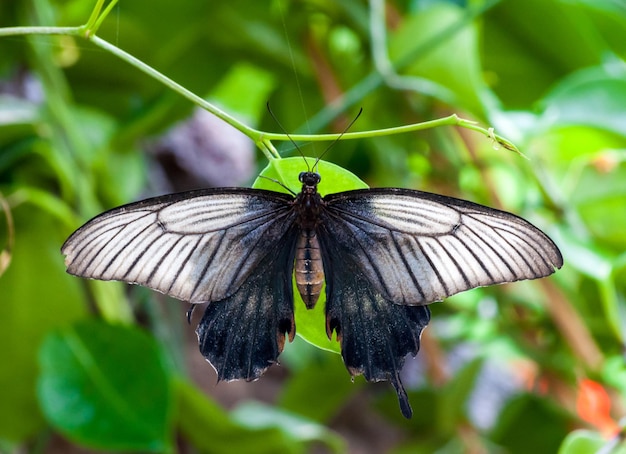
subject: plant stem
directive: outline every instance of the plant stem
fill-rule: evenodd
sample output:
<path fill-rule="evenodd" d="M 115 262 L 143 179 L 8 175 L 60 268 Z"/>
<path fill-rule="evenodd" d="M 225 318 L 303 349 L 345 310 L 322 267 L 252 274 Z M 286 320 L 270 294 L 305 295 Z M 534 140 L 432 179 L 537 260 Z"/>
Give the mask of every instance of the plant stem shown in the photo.
<path fill-rule="evenodd" d="M 97 31 L 103 22 L 111 11 L 117 4 L 117 0 L 112 0 L 107 6 L 104 11 L 97 19 L 94 25 L 88 30 L 86 35 L 87 37 L 94 36 Z"/>

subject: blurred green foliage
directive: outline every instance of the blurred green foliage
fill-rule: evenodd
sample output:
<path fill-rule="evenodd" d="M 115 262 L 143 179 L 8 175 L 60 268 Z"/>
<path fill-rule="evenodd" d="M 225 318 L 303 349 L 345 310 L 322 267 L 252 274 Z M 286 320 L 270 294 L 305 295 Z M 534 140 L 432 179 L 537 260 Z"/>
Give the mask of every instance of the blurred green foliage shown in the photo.
<path fill-rule="evenodd" d="M 363 113 L 352 130 L 369 130 L 420 122 L 456 113 L 513 140 L 529 160 L 501 148 L 477 133 L 454 127 L 337 143 L 324 158 L 350 170 L 371 186 L 411 187 L 456 196 L 512 211 L 530 220 L 552 236 L 564 253 L 565 267 L 548 280 L 472 290 L 435 306 L 418 361 L 408 361 L 404 375 L 416 416 L 403 421 L 389 387 L 350 381 L 338 356 L 297 340 L 285 349 L 279 374 L 236 389 L 260 390 L 263 383 L 280 380 L 272 394 L 245 392 L 234 411 L 223 409 L 218 391 L 235 385 L 221 384 L 210 394 L 201 391 L 213 377 L 205 364 L 206 377 L 192 381 L 185 345 L 181 304 L 115 283 L 84 282 L 65 274 L 60 246 L 71 230 L 103 210 L 158 191 L 161 179 L 148 143 L 193 113 L 192 103 L 110 53 L 77 36 L 0 33 L 0 198 L 8 208 L 0 213 L 0 451 L 52 452 L 74 446 L 107 451 L 200 452 L 305 452 L 309 450 L 376 452 L 538 452 L 581 453 L 603 448 L 619 453 L 626 394 L 624 347 L 626 271 L 626 6 L 618 0 L 398 0 L 385 3 L 378 0 L 160 1 L 119 3 L 96 33 L 251 126 L 270 132 L 279 128 L 264 109 L 267 100 L 287 132 L 340 132 L 362 106 Z M 76 26 L 86 23 L 97 0 L 0 2 L 0 26 Z M 301 145 L 306 155 L 320 155 L 323 146 Z M 298 154 L 287 142 L 280 147 L 284 156 Z M 268 164 L 259 153 L 257 168 Z"/>

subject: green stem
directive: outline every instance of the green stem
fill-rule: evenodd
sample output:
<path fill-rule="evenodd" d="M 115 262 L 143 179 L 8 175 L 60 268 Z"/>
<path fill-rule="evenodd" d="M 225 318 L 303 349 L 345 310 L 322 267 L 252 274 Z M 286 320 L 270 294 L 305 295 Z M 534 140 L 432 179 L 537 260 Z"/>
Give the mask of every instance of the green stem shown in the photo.
<path fill-rule="evenodd" d="M 349 139 L 359 139 L 399 134 L 434 128 L 444 126 L 457 126 L 479 132 L 491 139 L 499 145 L 507 149 L 521 154 L 514 144 L 505 138 L 494 133 L 492 128 L 485 128 L 478 125 L 473 121 L 461 118 L 455 114 L 449 115 L 451 116 L 424 122 L 396 127 L 358 132 L 308 135 L 304 134 L 290 134 L 291 139 L 295 141 L 327 141 Z M 264 133 L 264 139 L 269 140 L 285 140 L 285 134 Z"/>
<path fill-rule="evenodd" d="M 94 25 L 98 19 L 101 10 L 105 0 L 97 0 L 97 2 L 93 9 L 89 18 L 86 24 L 82 27 L 86 34 L 85 36 L 89 36 L 89 31 L 94 29 Z M 93 33 L 95 34 L 95 30 Z"/>
<path fill-rule="evenodd" d="M 0 28 L 0 37 L 7 36 L 39 35 L 80 35 L 83 28 L 81 27 L 58 27 L 36 26 L 18 26 L 16 27 L 8 27 Z"/>
<path fill-rule="evenodd" d="M 87 37 L 95 36 L 96 33 L 99 28 L 108 15 L 117 4 L 117 0 L 112 0 L 107 6 L 103 13 L 99 16 L 92 28 L 88 30 Z"/>

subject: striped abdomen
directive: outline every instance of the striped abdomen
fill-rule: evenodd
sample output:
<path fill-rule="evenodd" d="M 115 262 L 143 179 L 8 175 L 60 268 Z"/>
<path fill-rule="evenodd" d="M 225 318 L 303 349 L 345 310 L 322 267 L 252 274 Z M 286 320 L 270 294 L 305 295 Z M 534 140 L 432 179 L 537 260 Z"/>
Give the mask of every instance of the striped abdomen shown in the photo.
<path fill-rule="evenodd" d="M 296 248 L 295 271 L 296 282 L 298 290 L 307 308 L 310 309 L 314 307 L 320 295 L 324 279 L 324 273 L 319 244 L 315 231 L 309 229 L 301 231 Z"/>

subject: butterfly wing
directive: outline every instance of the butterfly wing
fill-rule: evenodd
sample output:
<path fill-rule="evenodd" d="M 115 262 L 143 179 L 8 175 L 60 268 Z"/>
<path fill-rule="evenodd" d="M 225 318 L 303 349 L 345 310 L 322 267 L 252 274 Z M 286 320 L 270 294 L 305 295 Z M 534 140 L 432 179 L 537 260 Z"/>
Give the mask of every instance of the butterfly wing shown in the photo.
<path fill-rule="evenodd" d="M 338 240 L 359 256 L 362 270 L 372 284 L 389 299 L 398 304 L 417 305 L 439 301 L 456 293 L 476 287 L 548 276 L 563 265 L 563 260 L 559 250 L 549 237 L 527 221 L 512 214 L 459 199 L 424 192 L 401 189 L 371 189 L 332 194 L 326 197 L 328 219 L 323 222 L 332 224 L 332 232 L 343 231 Z"/>
<path fill-rule="evenodd" d="M 425 305 L 470 288 L 546 276 L 562 266 L 562 257 L 557 247 L 543 232 L 517 216 L 462 200 L 423 192 L 399 189 L 372 189 L 343 192 L 326 196 L 318 234 L 326 273 L 327 297 L 327 329 L 329 337 L 335 329 L 341 342 L 344 362 L 352 374 L 362 373 L 368 381 L 389 380 L 396 389 L 404 415 L 408 417 L 411 413 L 399 375 L 406 353 L 417 354 L 420 334 L 429 321 L 429 311 Z"/>
<path fill-rule="evenodd" d="M 103 280 L 117 280 L 142 285 L 191 303 L 199 303 L 221 300 L 238 289 L 250 273 L 257 271 L 259 262 L 273 249 L 272 245 L 281 240 L 294 221 L 294 215 L 290 209 L 291 196 L 269 191 L 231 188 L 218 190 L 208 189 L 168 195 L 122 206 L 104 213 L 89 221 L 70 236 L 62 248 L 68 272 L 78 276 Z"/>
<path fill-rule="evenodd" d="M 295 331 L 293 317 L 292 274 L 297 234 L 291 202 L 294 197 L 269 191 L 231 188 L 227 189 L 193 191 L 154 198 L 116 208 L 92 219 L 70 236 L 63 246 L 68 272 L 79 276 L 104 280 L 118 280 L 142 285 L 191 303 L 210 303 L 197 329 L 201 351 L 215 368 L 220 379 L 256 378 L 277 359 L 285 340 L 285 332 L 292 339 Z"/>

